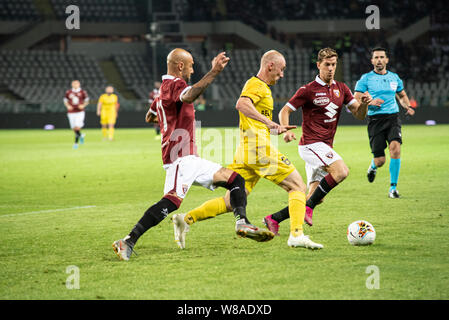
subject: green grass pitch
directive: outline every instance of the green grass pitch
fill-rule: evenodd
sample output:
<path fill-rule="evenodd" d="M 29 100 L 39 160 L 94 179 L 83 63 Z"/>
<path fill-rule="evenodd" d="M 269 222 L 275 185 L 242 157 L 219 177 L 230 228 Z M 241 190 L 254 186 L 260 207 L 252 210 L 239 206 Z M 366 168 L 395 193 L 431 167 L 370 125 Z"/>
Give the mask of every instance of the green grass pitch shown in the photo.
<path fill-rule="evenodd" d="M 287 243 L 289 225 L 287 221 L 281 225 L 280 236 L 267 243 L 259 243 L 237 237 L 234 233 L 234 219 L 231 213 L 194 224 L 188 236 L 185 250 L 178 249 L 173 239 L 173 228 L 168 218 L 143 236 L 134 249 L 140 254 L 127 262 L 119 261 L 111 247 L 113 241 L 126 235 L 148 207 L 162 197 L 165 173 L 161 165 L 160 147 L 153 129 L 117 129 L 115 142 L 102 141 L 100 130 L 86 130 L 86 143 L 77 150 L 72 150 L 73 134 L 70 130 L 0 130 L 0 299 L 303 299 L 449 299 L 449 125 L 432 126 L 404 125 L 403 132 L 402 165 L 398 188 L 402 199 L 388 199 L 387 194 L 389 185 L 388 156 L 386 165 L 380 169 L 374 183 L 368 184 L 366 171 L 371 159 L 365 126 L 343 127 L 338 128 L 334 148 L 343 158 L 350 169 L 349 177 L 328 195 L 324 203 L 316 208 L 313 227 L 305 226 L 305 233 L 325 247 L 319 251 L 288 248 Z M 252 222 L 261 226 L 262 217 L 287 205 L 287 193 L 269 181 L 261 181 L 248 199 L 248 215 Z M 208 129 L 204 127 L 201 131 L 201 152 L 225 164 L 232 159 L 234 147 L 227 145 L 217 151 L 218 141 L 210 137 L 223 137 L 232 130 L 222 128 Z M 346 229 L 350 222 L 365 218 L 375 226 L 378 238 L 371 247 L 354 247 L 347 242 Z M 178 212 L 185 212 L 207 200 L 224 194 L 224 188 L 213 192 L 193 186 Z M 297 142 L 287 145 L 279 138 L 279 149 L 288 156 L 305 179 L 304 164 L 297 152 Z M 75 274 L 69 266 L 77 266 L 79 289 L 73 287 Z M 378 289 L 367 287 L 367 283 L 378 284 Z M 371 273 L 371 266 L 377 267 L 377 273 Z"/>

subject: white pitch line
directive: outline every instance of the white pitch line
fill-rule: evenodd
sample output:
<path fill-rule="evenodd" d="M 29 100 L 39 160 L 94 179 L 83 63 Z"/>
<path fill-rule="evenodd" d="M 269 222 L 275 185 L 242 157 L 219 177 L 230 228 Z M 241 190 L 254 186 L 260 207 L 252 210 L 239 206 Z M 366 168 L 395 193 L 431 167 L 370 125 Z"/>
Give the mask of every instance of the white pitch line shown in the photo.
<path fill-rule="evenodd" d="M 81 206 L 66 208 L 57 209 L 43 210 L 39 211 L 35 211 L 20 213 L 12 214 L 0 215 L 0 218 L 5 217 L 20 216 L 24 215 L 28 215 L 44 213 L 49 213 L 65 211 L 72 210 L 80 209 L 93 208 L 97 206 L 93 205 L 90 205 L 92 206 Z"/>

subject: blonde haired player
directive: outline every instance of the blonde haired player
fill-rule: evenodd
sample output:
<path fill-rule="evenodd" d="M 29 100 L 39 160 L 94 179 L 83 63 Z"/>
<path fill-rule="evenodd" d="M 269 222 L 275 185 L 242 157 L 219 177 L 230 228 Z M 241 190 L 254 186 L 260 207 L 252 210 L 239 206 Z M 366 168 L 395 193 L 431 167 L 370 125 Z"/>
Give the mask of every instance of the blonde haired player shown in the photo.
<path fill-rule="evenodd" d="M 103 139 L 108 138 L 111 142 L 114 138 L 114 129 L 117 117 L 119 106 L 118 99 L 117 95 L 113 93 L 115 89 L 111 86 L 107 86 L 105 89 L 105 93 L 101 95 L 98 101 L 97 108 L 97 116 L 100 116 L 100 121 L 102 128 Z"/>
<path fill-rule="evenodd" d="M 379 105 L 384 101 L 377 99 L 373 100 L 368 93 L 364 94 L 360 102 L 356 100 L 346 84 L 334 80 L 338 59 L 338 53 L 333 48 L 323 48 L 318 52 L 317 61 L 317 68 L 319 73 L 312 82 L 300 87 L 281 110 L 279 114 L 280 124 L 289 125 L 290 114 L 301 108 L 303 116 L 302 129 L 302 136 L 299 142 L 298 150 L 300 157 L 304 160 L 309 189 L 308 199 L 306 203 L 306 209 L 305 222 L 311 226 L 313 223 L 312 218 L 314 209 L 324 198 L 327 194 L 348 176 L 349 170 L 342 158 L 333 148 L 333 144 L 338 122 L 343 108 L 347 107 L 356 119 L 363 120 L 367 112 L 368 104 Z M 265 217 L 264 221 L 266 225 L 275 234 L 279 228 L 279 223 L 288 218 L 289 207 L 286 207 L 280 211 Z M 286 132 L 283 140 L 288 143 L 296 139 L 294 132 Z"/>
<path fill-rule="evenodd" d="M 303 232 L 306 199 L 305 195 L 306 187 L 299 173 L 291 162 L 272 145 L 270 139 L 270 134 L 280 134 L 297 126 L 282 126 L 272 121 L 273 101 L 271 90 L 269 86 L 276 84 L 279 79 L 283 77 L 286 66 L 286 61 L 282 54 L 274 50 L 270 50 L 262 56 L 258 74 L 247 81 L 236 104 L 236 108 L 239 112 L 240 128 L 240 143 L 236 151 L 233 163 L 227 167 L 241 175 L 245 180 L 245 186 L 247 194 L 251 192 L 259 180 L 263 178 L 271 181 L 287 191 L 290 217 L 290 234 L 287 244 L 292 247 L 303 247 L 313 249 L 321 249 L 323 245 L 312 242 Z M 194 209 L 186 214 L 177 214 L 173 216 L 175 236 L 175 240 L 181 248 L 185 248 L 185 235 L 189 230 L 189 226 L 195 222 L 209 218 L 231 211 L 228 191 L 225 196 L 207 201 L 199 207 Z"/>

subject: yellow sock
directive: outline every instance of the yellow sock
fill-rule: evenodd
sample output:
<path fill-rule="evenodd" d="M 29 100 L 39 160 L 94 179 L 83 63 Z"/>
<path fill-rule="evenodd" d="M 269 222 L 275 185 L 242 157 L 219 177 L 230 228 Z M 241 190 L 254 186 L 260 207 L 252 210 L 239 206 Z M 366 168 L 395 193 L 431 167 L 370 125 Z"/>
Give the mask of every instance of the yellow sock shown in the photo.
<path fill-rule="evenodd" d="M 108 137 L 111 141 L 114 137 L 114 128 L 112 127 L 110 127 L 108 131 Z"/>
<path fill-rule="evenodd" d="M 187 213 L 184 219 L 186 223 L 190 225 L 198 221 L 204 220 L 210 218 L 212 218 L 220 214 L 228 212 L 225 202 L 224 198 L 220 197 L 207 201 L 200 206 L 194 209 Z"/>
<path fill-rule="evenodd" d="M 304 193 L 299 191 L 293 191 L 289 193 L 289 198 L 288 202 L 289 206 L 290 226 L 290 231 L 295 237 L 303 234 L 303 226 L 305 215 L 305 208 L 306 198 Z"/>
<path fill-rule="evenodd" d="M 102 128 L 102 132 L 103 138 L 106 138 L 107 136 L 107 128 Z"/>

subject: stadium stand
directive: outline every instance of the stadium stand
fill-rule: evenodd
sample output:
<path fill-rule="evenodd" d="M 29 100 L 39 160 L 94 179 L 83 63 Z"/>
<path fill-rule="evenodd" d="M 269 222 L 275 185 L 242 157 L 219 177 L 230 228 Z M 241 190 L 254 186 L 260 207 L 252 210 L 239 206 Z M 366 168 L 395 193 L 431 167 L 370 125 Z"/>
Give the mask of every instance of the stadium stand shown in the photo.
<path fill-rule="evenodd" d="M 66 18 L 65 8 L 69 5 L 78 5 L 82 10 L 83 21 L 94 22 L 134 22 L 143 21 L 143 17 L 139 12 L 135 2 L 128 0 L 98 0 L 94 1 L 88 0 L 51 0 L 55 12 L 58 18 L 62 19 Z"/>
<path fill-rule="evenodd" d="M 383 0 L 354 0 L 349 2 L 341 0 L 329 2 L 324 0 L 306 1 L 285 0 L 243 1 L 171 0 L 171 14 L 183 22 L 238 20 L 282 43 L 288 44 L 288 49 L 282 50 L 287 62 L 285 77 L 272 89 L 277 106 L 281 105 L 303 84 L 312 81 L 316 74 L 315 58 L 317 50 L 327 45 L 336 48 L 340 55 L 340 71 L 336 76 L 353 88 L 360 75 L 371 70 L 370 49 L 381 44 L 391 52 L 390 70 L 398 73 L 404 80 L 407 92 L 417 100 L 419 106 L 443 106 L 448 104 L 449 78 L 449 38 L 447 34 L 447 10 L 443 1 L 436 0 L 431 3 L 425 0 L 398 2 Z M 8 107 L 17 103 L 27 105 L 26 110 L 36 110 L 31 105 L 41 105 L 39 111 L 62 111 L 61 96 L 75 78 L 81 80 L 83 86 L 94 99 L 100 95 L 108 82 L 100 65 L 101 59 L 81 52 L 67 53 L 65 48 L 46 50 L 38 46 L 25 50 L 0 50 L 0 87 L 16 100 L 0 95 L 0 113 L 20 109 Z M 268 28 L 269 23 L 278 20 L 320 20 L 358 19 L 366 18 L 365 7 L 372 4 L 382 7 L 382 17 L 394 17 L 395 25 L 389 30 L 363 32 L 302 34 L 299 29 L 286 34 L 277 31 L 274 27 Z M 217 89 L 208 91 L 209 96 L 213 92 L 218 108 L 232 108 L 245 81 L 257 73 L 263 49 L 250 49 L 236 45 L 233 49 L 225 48 L 232 61 L 214 84 Z M 65 8 L 72 3 L 81 7 L 82 21 L 124 23 L 145 21 L 145 13 L 140 10 L 139 1 L 125 0 L 47 0 L 59 21 L 66 18 Z M 137 102 L 146 101 L 154 81 L 160 79 L 161 74 L 155 74 L 152 65 L 151 48 L 148 47 L 147 53 L 124 51 L 111 52 L 111 61 L 116 67 L 126 89 L 134 93 Z M 159 45 L 158 62 L 160 73 L 165 69 L 163 57 L 172 46 L 187 47 L 195 57 L 195 72 L 191 81 L 196 81 L 207 72 L 212 58 L 232 40 L 217 37 L 208 49 L 203 52 L 201 41 L 174 43 L 164 42 Z M 41 18 L 33 0 L 22 0 L 12 1 L 0 0 L 0 20 L 37 20 Z M 426 16 L 430 16 L 431 28 L 414 41 L 387 41 L 393 34 Z M 134 101 L 128 101 L 123 104 L 130 109 L 141 110 Z M 145 41 L 143 36 L 132 34 L 128 41 Z M 85 36 L 85 43 L 95 43 L 95 37 Z M 119 91 L 119 98 L 125 100 Z"/>
<path fill-rule="evenodd" d="M 125 53 L 115 54 L 114 53 L 113 58 L 128 88 L 135 92 L 139 99 L 147 100 L 150 90 L 152 89 L 154 78 L 151 67 L 151 56 Z"/>
<path fill-rule="evenodd" d="M 7 0 L 0 0 L 0 20 L 3 21 L 9 20 L 10 21 L 35 21 L 40 19 L 40 15 L 35 5 L 33 0 L 17 0 L 13 1 Z"/>

